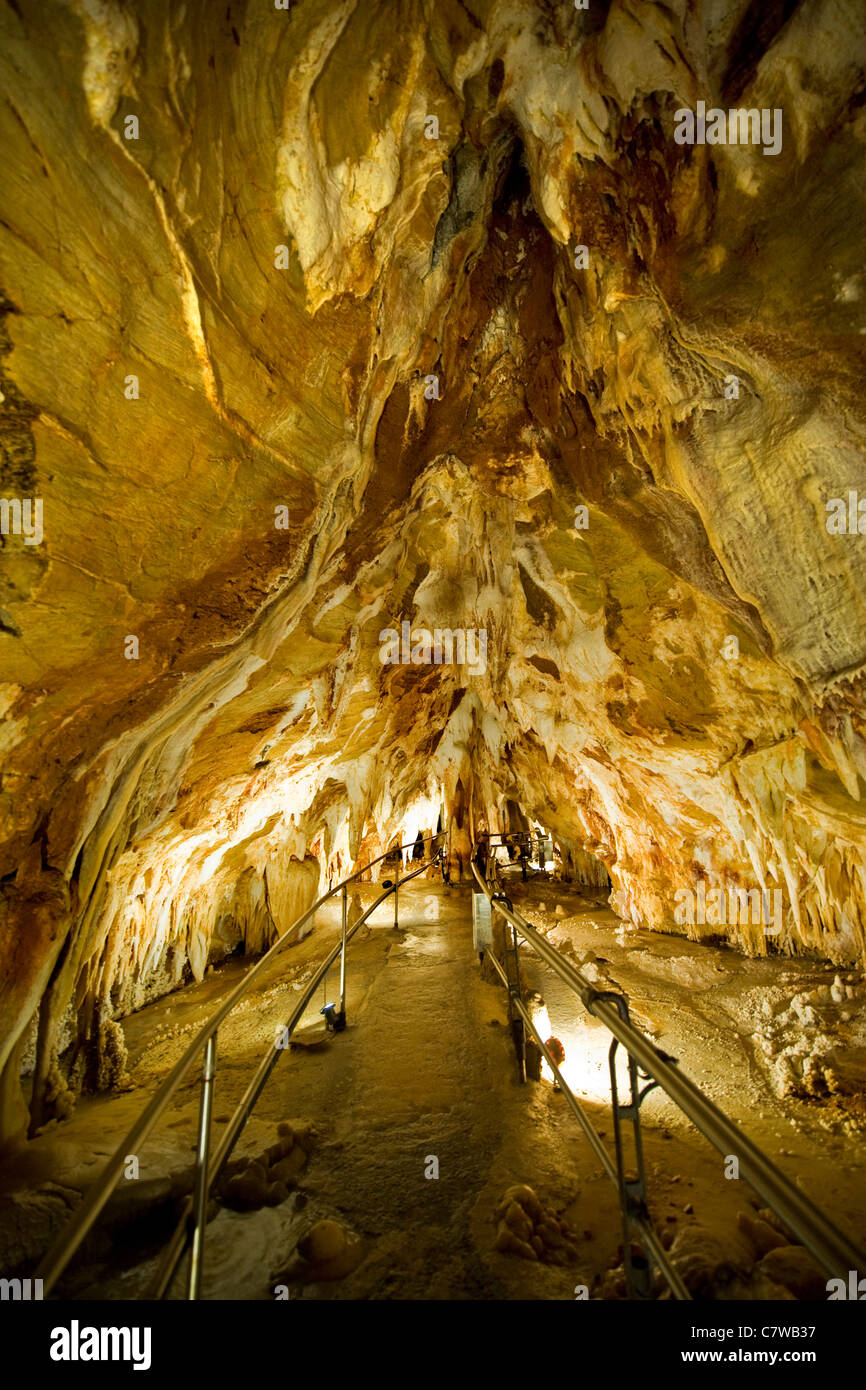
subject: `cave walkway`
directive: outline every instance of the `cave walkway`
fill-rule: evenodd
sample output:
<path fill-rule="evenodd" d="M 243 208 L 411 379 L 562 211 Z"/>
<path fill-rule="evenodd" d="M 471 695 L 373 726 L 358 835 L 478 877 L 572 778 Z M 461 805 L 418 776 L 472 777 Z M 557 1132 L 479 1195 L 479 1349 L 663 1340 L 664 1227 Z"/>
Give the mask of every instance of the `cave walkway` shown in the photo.
<path fill-rule="evenodd" d="M 314 1120 L 322 1140 L 301 1183 L 305 1205 L 295 1214 L 292 1237 L 318 1217 L 335 1218 L 362 1238 L 365 1259 L 356 1271 L 335 1283 L 291 1284 L 294 1296 L 310 1298 L 573 1298 L 576 1283 L 592 1285 L 617 1263 L 621 1234 L 617 1196 L 560 1095 L 547 1084 L 519 1084 L 504 989 L 482 979 L 471 928 L 472 887 L 419 879 L 400 892 L 400 930 L 394 931 L 391 900 L 378 909 L 364 939 L 349 947 L 347 1029 L 318 1050 L 293 1055 L 262 1098 L 271 1121 L 297 1116 Z M 862 1144 L 831 1143 L 824 1129 L 808 1137 L 769 1093 L 743 1036 L 715 1002 L 720 980 L 745 991 L 792 963 L 738 961 L 739 972 L 731 975 L 731 956 L 710 946 L 653 936 L 652 951 L 677 962 L 669 989 L 628 965 L 636 943 L 615 938 L 619 922 L 607 908 L 594 912 L 584 893 L 538 876 L 515 892 L 546 903 L 548 924 L 560 899 L 584 914 L 582 931 L 605 949 L 599 969 L 628 970 L 628 992 L 651 1032 L 669 1038 L 686 1066 L 773 1155 L 783 1142 L 800 1143 L 799 1177 L 838 1222 L 852 1217 L 863 1228 Z M 719 1242 L 745 1269 L 751 1262 L 737 1225 L 751 1194 L 724 1178 L 723 1163 L 667 1097 L 658 1092 L 642 1118 L 651 1210 L 658 1229 L 693 1237 L 700 1247 Z M 523 985 L 541 990 L 550 1006 L 554 1032 L 566 1043 L 565 1073 L 610 1146 L 610 1109 L 606 1059 L 610 1036 L 528 951 Z M 564 1269 L 495 1252 L 496 1215 L 507 1187 L 526 1182 L 581 1236 L 578 1262 Z M 212 1259 L 210 1294 L 220 1296 L 219 1265 Z M 760 1116 L 763 1135 L 755 1135 L 755 1105 L 768 1107 Z"/>
<path fill-rule="evenodd" d="M 324 1298 L 501 1298 L 573 1296 L 573 1270 L 534 1267 L 494 1253 L 495 1211 L 507 1186 L 519 1181 L 557 1180 L 564 1201 L 574 1194 L 576 1133 L 552 1089 L 519 1086 L 503 991 L 483 981 L 472 942 L 470 886 L 420 879 L 400 891 L 400 929 L 393 930 L 393 903 L 389 898 L 374 915 L 365 936 L 349 947 L 347 979 L 347 1029 L 316 1050 L 292 1050 L 287 1065 L 277 1068 L 256 1112 L 260 1120 L 300 1116 L 315 1122 L 321 1139 L 300 1185 L 304 1192 L 303 1225 L 316 1216 L 335 1218 L 361 1237 L 366 1255 L 363 1264 L 346 1279 L 293 1289 L 298 1296 Z M 204 1297 L 220 1296 L 219 1259 L 211 1240 L 206 1240 Z M 333 999 L 337 970 L 333 973 L 327 998 Z"/>
<path fill-rule="evenodd" d="M 561 1097 L 546 1083 L 519 1084 L 504 989 L 483 979 L 472 943 L 471 886 L 420 878 L 400 889 L 400 930 L 393 929 L 393 901 L 384 901 L 349 945 L 346 1030 L 314 1048 L 294 1048 L 281 1058 L 237 1145 L 236 1158 L 254 1158 L 273 1144 L 279 1121 L 313 1122 L 319 1137 L 290 1199 L 249 1212 L 220 1208 L 205 1232 L 203 1299 L 273 1299 L 280 1284 L 296 1299 L 571 1299 L 579 1282 L 592 1287 L 616 1264 L 621 1235 L 616 1193 Z M 635 931 L 628 933 L 596 894 L 539 877 L 512 890 L 532 917 L 583 954 L 590 948 L 602 977 L 628 993 L 636 1021 L 680 1058 L 684 1069 L 838 1222 L 862 1240 L 866 1224 L 863 1136 L 828 1130 L 826 1114 L 774 1097 L 751 1045 L 754 998 L 782 980 L 792 990 L 826 977 L 823 967 L 805 961 L 752 961 L 710 945 Z M 57 1183 L 83 1190 L 122 1138 L 152 1090 L 249 962 L 231 961 L 204 981 L 155 1002 L 125 1021 L 132 1084 L 123 1094 L 91 1098 L 65 1125 L 31 1143 L 27 1156 Z M 736 1231 L 749 1194 L 725 1178 L 718 1158 L 665 1095 L 656 1092 L 641 1115 L 650 1209 L 656 1226 L 708 1249 L 721 1242 L 734 1262 L 748 1260 Z M 220 1031 L 214 1121 L 224 1124 L 311 973 L 339 938 L 339 911 L 333 910 L 264 974 Z M 611 1149 L 607 1035 L 542 963 L 528 955 L 522 981 L 547 999 L 554 1033 L 566 1043 L 565 1074 Z M 193 1075 L 141 1156 L 141 1183 L 122 1184 L 118 1197 L 149 1222 L 190 1171 L 200 1089 Z M 496 1252 L 497 1212 L 507 1187 L 524 1182 L 580 1236 L 577 1260 L 565 1269 Z M 64 1292 L 82 1298 L 145 1298 L 160 1257 L 153 1247 L 137 1261 L 124 1239 L 111 1257 L 107 1252 L 72 1278 Z M 362 1241 L 362 1262 L 341 1280 L 312 1282 L 291 1271 L 298 1238 L 321 1217 L 337 1221 Z M 304 1016 L 311 1022 L 338 987 L 338 966 Z M 185 1298 L 185 1260 L 168 1296 Z M 362 898 L 369 903 L 380 890 L 363 884 Z"/>

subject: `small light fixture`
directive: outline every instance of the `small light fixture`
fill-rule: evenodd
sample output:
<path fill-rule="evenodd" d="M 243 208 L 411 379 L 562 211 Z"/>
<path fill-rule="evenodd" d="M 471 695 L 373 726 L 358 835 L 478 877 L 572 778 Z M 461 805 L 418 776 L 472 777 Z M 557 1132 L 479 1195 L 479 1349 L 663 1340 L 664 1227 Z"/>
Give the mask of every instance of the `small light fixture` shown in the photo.
<path fill-rule="evenodd" d="M 341 1011 L 337 1013 L 337 1005 L 334 1003 L 327 1003 L 321 1008 L 320 1012 L 325 1018 L 327 1028 L 336 1033 L 343 1031 L 346 1026 L 346 1021 L 345 1012 Z"/>

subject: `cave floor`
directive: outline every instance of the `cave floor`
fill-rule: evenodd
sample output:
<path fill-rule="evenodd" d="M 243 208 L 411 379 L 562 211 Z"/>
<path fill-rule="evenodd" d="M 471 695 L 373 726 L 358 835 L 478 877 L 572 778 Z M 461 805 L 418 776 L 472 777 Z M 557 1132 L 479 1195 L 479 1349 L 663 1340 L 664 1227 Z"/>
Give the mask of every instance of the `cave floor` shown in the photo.
<path fill-rule="evenodd" d="M 614 1192 L 562 1099 L 546 1082 L 518 1085 L 503 990 L 482 980 L 472 945 L 470 887 L 420 879 L 400 893 L 400 931 L 393 931 L 393 902 L 384 903 L 350 948 L 346 1031 L 315 1049 L 294 1049 L 281 1059 L 235 1153 L 240 1156 L 262 1153 L 282 1119 L 313 1121 L 319 1139 L 296 1192 L 280 1205 L 246 1213 L 222 1210 L 207 1228 L 203 1295 L 207 1298 L 268 1299 L 282 1282 L 292 1298 L 498 1299 L 573 1298 L 575 1285 L 592 1283 L 616 1263 L 621 1237 Z M 579 961 L 593 951 L 590 969 L 627 990 L 634 1020 L 679 1059 L 684 1070 L 854 1239 L 866 1244 L 865 1136 L 857 1112 L 826 1102 L 775 1095 L 753 1040 L 762 997 L 801 991 L 833 978 L 820 962 L 747 959 L 732 950 L 629 929 L 592 893 L 539 876 L 508 889 L 521 909 Z M 6 1265 L 27 1259 L 94 1175 L 218 997 L 250 964 L 234 959 L 199 983 L 156 1002 L 123 1022 L 129 1049 L 130 1088 L 118 1095 L 89 1098 L 65 1124 L 52 1126 L 5 1164 L 0 1192 L 0 1238 Z M 761 1205 L 740 1182 L 725 1179 L 723 1161 L 661 1093 L 654 1092 L 642 1109 L 650 1210 L 659 1229 L 693 1233 L 697 1247 L 724 1252 L 735 1271 L 713 1297 L 763 1296 L 749 1280 L 754 1253 L 737 1229 L 737 1214 Z M 150 1214 L 189 1182 L 198 1100 L 194 1077 L 141 1152 L 139 1182 L 122 1182 L 107 1223 L 114 1234 L 93 1237 L 82 1265 L 68 1274 L 58 1293 L 71 1298 L 145 1297 L 157 1256 L 135 1260 L 133 1237 L 159 1226 Z M 334 942 L 337 915 L 324 911 L 315 931 L 277 961 L 221 1031 L 214 1114 L 218 1128 L 242 1093 L 251 1068 L 271 1043 L 296 991 Z M 612 1149 L 606 1080 L 607 1035 L 541 962 L 525 951 L 524 983 L 541 990 L 566 1053 L 565 1072 Z M 524 1181 L 578 1234 L 578 1260 L 563 1268 L 495 1252 L 496 1212 L 507 1186 Z M 318 1217 L 332 1217 L 361 1237 L 364 1259 L 339 1281 L 310 1283 L 286 1273 L 299 1235 Z M 310 1022 L 337 988 L 336 971 L 308 1014 Z M 379 889 L 362 885 L 365 906 Z M 184 1296 L 180 1275 L 171 1296 Z"/>

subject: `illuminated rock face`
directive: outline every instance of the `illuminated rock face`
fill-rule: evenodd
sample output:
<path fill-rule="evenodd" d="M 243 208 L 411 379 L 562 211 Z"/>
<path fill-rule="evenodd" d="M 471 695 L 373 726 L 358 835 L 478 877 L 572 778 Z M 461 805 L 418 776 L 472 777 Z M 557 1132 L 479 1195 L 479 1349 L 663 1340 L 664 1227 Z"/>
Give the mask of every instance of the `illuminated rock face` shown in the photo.
<path fill-rule="evenodd" d="M 864 954 L 866 511 L 864 448 L 864 33 L 855 3 L 705 5 L 591 0 L 587 11 L 521 0 L 398 6 L 309 0 L 286 11 L 260 4 L 175 8 L 154 0 L 23 0 L 2 10 L 4 210 L 1 228 L 3 497 L 31 504 L 4 519 L 2 594 L 2 1130 L 22 1123 L 18 1069 L 39 1013 L 33 1122 L 68 1107 L 70 1040 L 111 1073 L 114 1018 L 240 941 L 257 951 L 308 903 L 325 877 L 450 813 L 454 867 L 465 869 L 474 829 L 501 827 L 515 806 L 545 823 L 590 882 L 606 864 L 617 911 L 644 927 L 727 936 L 750 951 L 812 949 L 842 960 Z M 782 926 L 718 911 L 738 888 L 782 895 Z"/>

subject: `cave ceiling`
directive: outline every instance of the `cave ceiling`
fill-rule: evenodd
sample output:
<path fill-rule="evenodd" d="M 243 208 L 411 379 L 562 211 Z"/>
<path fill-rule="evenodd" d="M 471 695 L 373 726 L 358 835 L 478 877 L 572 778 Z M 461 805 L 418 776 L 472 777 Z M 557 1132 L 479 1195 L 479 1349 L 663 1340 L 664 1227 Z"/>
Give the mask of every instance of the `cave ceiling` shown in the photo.
<path fill-rule="evenodd" d="M 260 884 L 268 867 L 273 915 L 287 920 L 312 858 L 316 884 L 407 829 L 434 829 L 438 801 L 457 814 L 451 853 L 465 867 L 472 829 L 500 827 L 507 801 L 550 828 L 565 849 L 601 858 L 610 873 L 615 909 L 638 925 L 671 930 L 673 887 L 696 881 L 780 887 L 787 908 L 781 948 L 860 956 L 866 936 L 863 799 L 866 536 L 828 530 L 828 502 L 866 491 L 863 406 L 866 38 L 860 4 L 591 0 L 586 10 L 544 0 L 298 0 L 287 12 L 263 3 L 17 2 L 0 4 L 3 182 L 0 252 L 3 496 L 42 499 L 44 537 L 2 536 L 2 1016 L 9 1051 L 48 997 L 51 1017 L 121 1005 L 126 980 L 176 957 L 201 975 L 220 915 L 246 920 L 249 947 L 264 941 Z M 699 103 L 783 112 L 782 145 L 676 143 L 675 112 Z M 382 633 L 402 625 L 485 633 L 483 662 L 382 664 Z M 761 930 L 733 933 L 747 950 L 767 949 Z"/>

